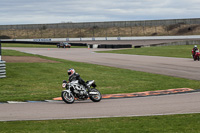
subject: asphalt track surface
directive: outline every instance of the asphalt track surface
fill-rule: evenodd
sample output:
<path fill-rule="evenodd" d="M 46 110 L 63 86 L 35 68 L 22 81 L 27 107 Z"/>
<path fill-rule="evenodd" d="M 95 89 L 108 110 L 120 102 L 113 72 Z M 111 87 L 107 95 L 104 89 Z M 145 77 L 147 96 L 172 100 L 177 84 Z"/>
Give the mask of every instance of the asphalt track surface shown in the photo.
<path fill-rule="evenodd" d="M 88 118 L 92 118 L 115 117 L 139 116 L 163 115 L 176 114 L 196 113 L 200 113 L 200 92 L 192 92 L 194 93 L 175 94 L 171 95 L 155 96 L 143 97 L 133 98 L 111 99 L 104 99 L 97 103 L 95 103 L 89 100 L 83 101 L 77 101 L 72 104 L 67 104 L 62 101 L 50 102 L 31 103 L 7 104 L 0 104 L 0 121 L 5 121 L 28 120 L 42 120 L 63 119 L 67 119 Z"/>
<path fill-rule="evenodd" d="M 105 99 L 98 103 L 94 103 L 90 100 L 84 101 L 76 101 L 73 105 L 66 104 L 62 101 L 51 102 L 47 102 L 16 104 L 0 104 L 0 121 L 27 120 L 38 120 L 61 119 L 93 118 L 110 117 L 139 116 L 156 115 L 178 114 L 193 113 L 200 113 L 200 92 L 192 92 L 194 93 L 189 93 L 169 95 L 155 96 L 133 98 L 113 99 Z M 200 80 L 200 76 L 198 73 L 200 66 L 199 62 L 195 62 L 191 59 L 178 58 L 158 57 L 149 56 L 127 55 L 113 54 L 93 53 L 99 49 L 78 49 L 38 48 L 2 48 L 5 49 L 10 49 L 17 50 L 23 52 L 58 58 L 80 62 L 84 62 L 103 65 L 122 68 L 153 73 L 155 73 L 173 76 Z"/>
<path fill-rule="evenodd" d="M 200 80 L 200 73 L 197 71 L 200 70 L 200 63 L 199 61 L 195 61 L 194 62 L 192 58 L 184 58 L 162 57 L 154 56 L 132 55 L 121 54 L 101 53 L 95 53 L 95 51 L 101 51 L 104 49 L 97 49 L 77 48 L 69 49 L 71 48 L 66 49 L 60 48 L 3 48 L 6 49 L 10 49 L 17 50 L 23 52 L 41 55 L 50 57 L 57 58 L 74 61 L 102 65 L 121 68 L 152 73 L 165 75 L 184 78 L 196 80 Z"/>

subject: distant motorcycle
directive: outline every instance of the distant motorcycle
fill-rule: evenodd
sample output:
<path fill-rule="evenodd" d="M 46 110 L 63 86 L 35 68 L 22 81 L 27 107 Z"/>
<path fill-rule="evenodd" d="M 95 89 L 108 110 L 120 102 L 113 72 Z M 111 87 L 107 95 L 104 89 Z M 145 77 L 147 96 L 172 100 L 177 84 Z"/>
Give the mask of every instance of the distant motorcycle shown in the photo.
<path fill-rule="evenodd" d="M 96 86 L 95 82 L 94 81 L 94 80 L 87 81 L 86 83 L 89 88 L 89 90 L 87 89 L 82 85 L 78 83 L 78 80 L 70 82 L 68 82 L 65 80 L 64 79 L 62 86 L 64 88 L 66 88 L 66 90 L 63 90 L 61 94 L 62 100 L 67 103 L 70 104 L 74 103 L 75 99 L 80 100 L 85 100 L 89 98 L 94 102 L 98 102 L 101 101 L 102 97 L 101 93 L 95 88 Z"/>
<path fill-rule="evenodd" d="M 192 54 L 194 61 L 198 60 L 199 62 L 199 58 L 200 54 L 199 50 L 195 50 L 197 51 L 195 53 L 192 49 Z"/>

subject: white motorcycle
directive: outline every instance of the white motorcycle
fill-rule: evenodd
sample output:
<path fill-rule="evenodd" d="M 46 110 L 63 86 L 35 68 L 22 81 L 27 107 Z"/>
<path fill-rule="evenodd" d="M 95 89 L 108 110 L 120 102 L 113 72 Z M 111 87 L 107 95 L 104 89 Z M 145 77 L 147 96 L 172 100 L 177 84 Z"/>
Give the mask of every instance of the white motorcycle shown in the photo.
<path fill-rule="evenodd" d="M 98 102 L 101 101 L 102 97 L 100 92 L 95 88 L 96 86 L 95 82 L 93 81 L 95 80 L 87 81 L 86 83 L 88 87 L 88 89 L 84 88 L 86 87 L 78 83 L 78 80 L 77 80 L 70 82 L 66 82 L 66 80 L 64 80 L 62 86 L 64 88 L 66 88 L 66 90 L 63 90 L 61 94 L 62 100 L 67 103 L 70 104 L 74 103 L 75 99 L 80 100 L 85 100 L 89 98 L 94 102 Z"/>

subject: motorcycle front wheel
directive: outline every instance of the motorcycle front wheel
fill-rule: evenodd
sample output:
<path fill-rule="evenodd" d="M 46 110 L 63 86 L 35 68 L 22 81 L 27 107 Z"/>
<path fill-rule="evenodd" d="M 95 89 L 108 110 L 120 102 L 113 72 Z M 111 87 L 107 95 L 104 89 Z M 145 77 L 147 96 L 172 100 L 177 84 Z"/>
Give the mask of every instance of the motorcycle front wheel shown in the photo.
<path fill-rule="evenodd" d="M 94 95 L 90 95 L 90 99 L 94 102 L 98 102 L 101 101 L 102 97 L 101 93 L 96 89 L 91 89 L 90 93 L 91 92 L 96 92 L 98 93 Z"/>
<path fill-rule="evenodd" d="M 62 91 L 61 95 L 62 99 L 65 103 L 71 104 L 74 103 L 75 99 L 72 93 L 71 92 L 69 93 L 66 91 Z"/>

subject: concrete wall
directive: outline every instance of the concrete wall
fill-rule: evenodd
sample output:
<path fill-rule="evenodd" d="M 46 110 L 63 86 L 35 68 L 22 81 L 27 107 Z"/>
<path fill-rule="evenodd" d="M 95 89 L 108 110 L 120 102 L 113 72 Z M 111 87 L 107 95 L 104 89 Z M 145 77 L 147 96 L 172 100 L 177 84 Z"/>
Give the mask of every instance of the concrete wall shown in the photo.
<path fill-rule="evenodd" d="M 0 41 L 22 41 L 39 42 L 53 42 L 70 41 L 70 42 L 77 41 L 95 41 L 93 40 L 98 41 L 115 41 L 119 40 L 123 41 L 130 40 L 147 40 L 145 41 L 152 40 L 198 40 L 200 39 L 200 35 L 190 35 L 186 36 L 150 36 L 134 37 L 98 37 L 92 38 L 94 37 L 86 38 L 48 38 L 44 39 L 46 38 L 38 39 L 0 39 Z"/>
<path fill-rule="evenodd" d="M 183 41 L 171 42 L 167 43 L 153 44 L 149 45 L 145 45 L 144 47 L 155 46 L 165 46 L 178 45 L 200 45 L 200 40 L 186 40 L 188 41 L 185 40 Z"/>

